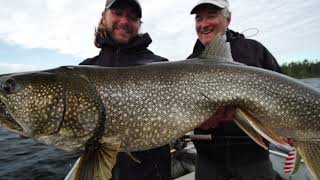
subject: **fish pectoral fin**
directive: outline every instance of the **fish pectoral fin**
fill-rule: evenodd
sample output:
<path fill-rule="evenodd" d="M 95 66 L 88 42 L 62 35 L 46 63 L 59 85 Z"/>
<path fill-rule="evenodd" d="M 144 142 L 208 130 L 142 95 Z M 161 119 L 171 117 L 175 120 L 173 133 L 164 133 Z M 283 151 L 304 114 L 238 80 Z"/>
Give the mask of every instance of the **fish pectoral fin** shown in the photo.
<path fill-rule="evenodd" d="M 126 152 L 127 155 L 135 162 L 139 164 L 141 164 L 141 161 L 135 157 L 134 156 L 131 152 Z"/>
<path fill-rule="evenodd" d="M 112 169 L 116 162 L 116 158 L 118 151 L 119 153 L 120 145 L 121 143 L 114 138 L 102 138 L 101 143 L 96 145 L 93 147 L 86 148 L 86 149 L 83 155 L 82 155 L 78 164 L 75 171 L 76 171 L 74 179 L 77 180 L 107 180 L 111 179 L 112 173 Z"/>
<path fill-rule="evenodd" d="M 296 148 L 295 148 L 290 151 L 289 150 L 288 156 L 285 163 L 284 167 L 284 171 L 285 173 L 290 175 L 295 173 L 298 169 L 300 165 L 301 160 L 301 156 L 297 152 Z"/>
<path fill-rule="evenodd" d="M 261 135 L 253 128 L 252 127 L 248 122 L 247 118 L 252 118 L 248 116 L 244 113 L 244 111 L 239 109 L 239 110 L 236 111 L 236 119 L 234 120 L 237 125 L 250 137 L 259 145 L 263 148 L 267 150 L 268 148 L 268 147 L 265 143 Z"/>
<path fill-rule="evenodd" d="M 262 124 L 249 112 L 240 108 L 236 108 L 236 116 L 238 120 L 235 122 L 240 124 L 240 128 L 244 128 L 246 133 L 250 133 L 248 135 L 252 138 L 253 136 L 253 140 L 263 147 L 261 140 L 257 137 L 256 133 L 252 133 L 253 129 L 264 138 L 270 142 L 280 147 L 287 148 L 285 149 L 291 150 L 293 149 L 285 140 L 266 127 Z M 252 126 L 251 127 L 251 128 L 248 127 Z"/>
<path fill-rule="evenodd" d="M 314 142 L 298 141 L 294 141 L 294 143 L 296 147 L 298 152 L 301 156 L 304 162 L 311 172 L 315 175 L 316 179 L 320 179 L 320 142 Z"/>

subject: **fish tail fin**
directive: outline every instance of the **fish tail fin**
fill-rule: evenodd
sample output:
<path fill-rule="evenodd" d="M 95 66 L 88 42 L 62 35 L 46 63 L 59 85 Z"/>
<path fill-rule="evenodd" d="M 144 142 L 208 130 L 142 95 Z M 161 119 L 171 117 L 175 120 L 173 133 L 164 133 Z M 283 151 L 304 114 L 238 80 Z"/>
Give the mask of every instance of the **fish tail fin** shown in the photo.
<path fill-rule="evenodd" d="M 232 62 L 233 60 L 231 53 L 230 43 L 228 42 L 227 41 L 226 33 L 219 33 L 211 42 L 210 44 L 205 47 L 205 49 L 199 57 L 199 58 L 208 59 L 215 59 Z"/>
<path fill-rule="evenodd" d="M 79 162 L 75 170 L 75 175 L 73 176 L 74 180 L 107 180 L 111 179 L 112 173 L 112 169 L 114 165 L 116 162 L 116 157 L 120 147 L 120 142 L 118 142 L 113 138 L 108 138 L 110 139 L 103 138 L 101 144 L 98 144 L 94 147 L 86 148 L 85 152 L 81 157 Z"/>
<path fill-rule="evenodd" d="M 315 175 L 316 179 L 318 179 L 320 180 L 320 142 L 309 142 L 301 141 L 297 141 L 296 140 L 295 145 L 297 148 L 298 153 L 300 154 L 306 165 L 313 174 Z"/>

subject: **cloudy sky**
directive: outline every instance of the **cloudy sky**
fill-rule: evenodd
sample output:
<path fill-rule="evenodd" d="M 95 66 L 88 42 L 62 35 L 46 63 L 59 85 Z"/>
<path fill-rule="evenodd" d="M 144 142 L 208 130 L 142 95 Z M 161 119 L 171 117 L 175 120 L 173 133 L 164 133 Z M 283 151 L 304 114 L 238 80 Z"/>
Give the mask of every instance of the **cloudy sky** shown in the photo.
<path fill-rule="evenodd" d="M 95 56 L 99 50 L 93 46 L 94 30 L 98 22 L 106 0 L 12 0 L 8 1 L 2 0 L 0 4 L 0 73 L 23 71 L 56 67 L 63 65 L 74 65 L 86 58 Z M 248 37 L 259 41 L 266 46 L 281 64 L 288 62 L 305 59 L 320 60 L 320 0 L 310 0 L 306 1 L 298 0 L 230 0 L 232 13 L 232 20 L 230 28 L 243 33 Z M 190 54 L 196 39 L 194 28 L 194 16 L 188 14 L 198 0 L 140 0 L 143 10 L 143 19 L 142 32 L 148 32 L 154 41 L 150 47 L 154 52 L 171 60 L 183 60 Z"/>

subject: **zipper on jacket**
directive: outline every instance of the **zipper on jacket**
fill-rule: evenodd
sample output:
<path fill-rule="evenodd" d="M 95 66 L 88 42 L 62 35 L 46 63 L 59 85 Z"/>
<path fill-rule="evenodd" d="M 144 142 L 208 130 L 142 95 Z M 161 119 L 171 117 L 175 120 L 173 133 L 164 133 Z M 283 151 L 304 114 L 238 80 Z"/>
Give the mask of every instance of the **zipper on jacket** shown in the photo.
<path fill-rule="evenodd" d="M 119 59 L 120 53 L 121 49 L 120 51 L 120 48 L 117 48 L 115 54 L 117 59 Z"/>
<path fill-rule="evenodd" d="M 117 47 L 115 53 L 115 61 L 114 65 L 118 65 L 120 62 L 119 63 L 120 58 L 120 54 L 121 48 Z"/>

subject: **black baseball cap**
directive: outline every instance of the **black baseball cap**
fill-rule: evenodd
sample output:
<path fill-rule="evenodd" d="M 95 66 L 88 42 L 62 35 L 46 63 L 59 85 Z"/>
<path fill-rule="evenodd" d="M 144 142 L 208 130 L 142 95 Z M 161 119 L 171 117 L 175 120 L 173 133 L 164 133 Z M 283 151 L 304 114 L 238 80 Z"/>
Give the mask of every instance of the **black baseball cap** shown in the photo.
<path fill-rule="evenodd" d="M 111 7 L 118 4 L 119 2 L 119 5 L 122 1 L 122 3 L 126 3 L 133 7 L 136 11 L 137 15 L 137 17 L 141 18 L 142 16 L 142 9 L 140 4 L 138 0 L 107 0 L 106 2 L 105 9 L 113 8 Z"/>

